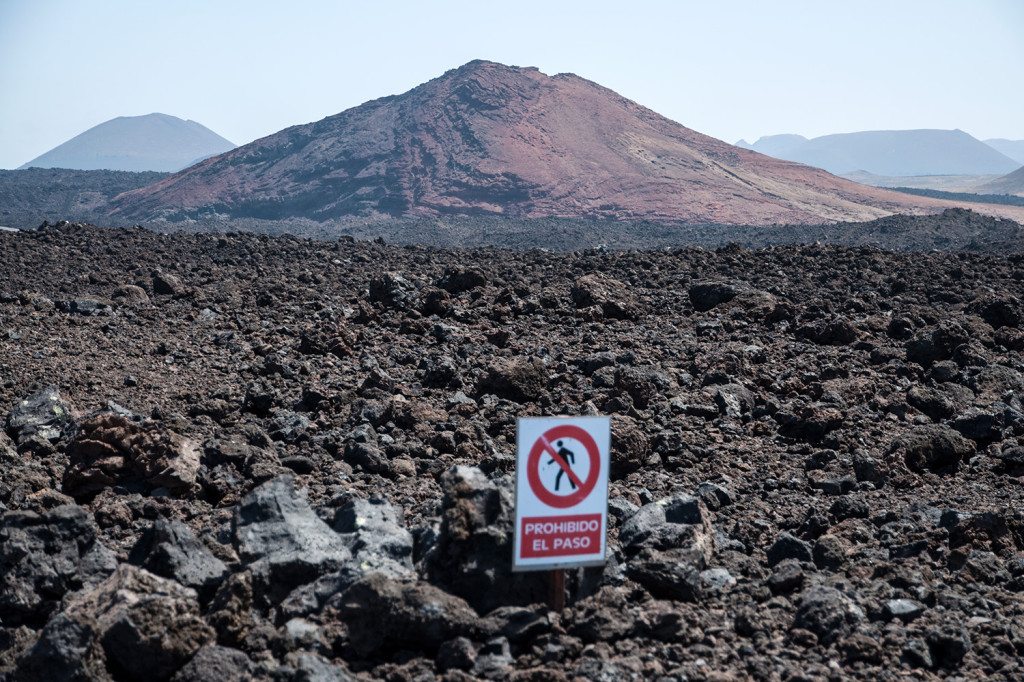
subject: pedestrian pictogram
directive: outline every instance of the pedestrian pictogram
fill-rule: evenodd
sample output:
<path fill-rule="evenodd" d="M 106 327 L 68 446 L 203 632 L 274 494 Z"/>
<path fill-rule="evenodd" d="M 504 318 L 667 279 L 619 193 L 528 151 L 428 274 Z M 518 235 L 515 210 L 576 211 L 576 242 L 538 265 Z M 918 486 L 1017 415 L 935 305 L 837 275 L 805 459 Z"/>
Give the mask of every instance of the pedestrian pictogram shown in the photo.
<path fill-rule="evenodd" d="M 600 450 L 593 436 L 585 429 L 575 424 L 566 423 L 557 425 L 540 435 L 532 445 L 527 462 L 527 476 L 530 487 L 539 500 L 552 507 L 563 509 L 574 506 L 590 494 L 601 475 L 601 463 Z M 568 485 L 563 486 L 563 477 Z M 577 450 L 582 457 L 577 458 Z"/>
<path fill-rule="evenodd" d="M 514 570 L 536 570 L 557 567 L 604 564 L 607 511 L 607 491 L 610 439 L 610 425 L 608 417 L 579 417 L 575 418 L 521 418 L 518 423 L 517 450 L 516 532 Z"/>

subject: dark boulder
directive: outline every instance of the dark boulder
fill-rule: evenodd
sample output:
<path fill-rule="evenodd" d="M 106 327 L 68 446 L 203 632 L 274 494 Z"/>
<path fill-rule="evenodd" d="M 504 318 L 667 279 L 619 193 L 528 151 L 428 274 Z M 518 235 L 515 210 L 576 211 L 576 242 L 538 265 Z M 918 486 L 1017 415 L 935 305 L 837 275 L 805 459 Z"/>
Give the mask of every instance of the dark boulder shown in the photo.
<path fill-rule="evenodd" d="M 165 680 L 189 660 L 199 648 L 213 641 L 214 633 L 201 619 L 194 591 L 134 567 L 123 565 L 105 581 L 91 590 L 77 595 L 70 603 L 66 611 L 68 615 L 81 621 L 95 619 L 98 638 L 108 659 L 108 666 L 121 671 L 131 680 Z"/>
<path fill-rule="evenodd" d="M 85 316 L 91 316 L 108 315 L 113 311 L 113 307 L 109 303 L 94 299 L 87 299 L 82 298 L 59 301 L 56 304 L 56 308 L 63 312 Z"/>
<path fill-rule="evenodd" d="M 233 540 L 240 558 L 254 576 L 255 586 L 269 603 L 277 603 L 296 587 L 312 582 L 322 575 L 338 569 L 351 559 L 351 553 L 340 536 L 315 514 L 304 497 L 294 487 L 292 476 L 280 476 L 261 485 L 244 497 L 234 512 L 232 527 Z"/>
<path fill-rule="evenodd" d="M 451 294 L 457 295 L 484 286 L 487 281 L 487 276 L 480 270 L 476 268 L 467 268 L 459 266 L 447 267 L 435 285 Z"/>
<path fill-rule="evenodd" d="M 419 369 L 422 373 L 424 386 L 438 388 L 461 387 L 463 382 L 460 369 L 453 357 L 435 353 L 423 357 L 419 364 Z"/>
<path fill-rule="evenodd" d="M 548 380 L 548 370 L 539 358 L 521 358 L 512 360 L 502 359 L 493 362 L 478 385 L 478 394 L 492 394 L 502 398 L 522 403 L 536 401 L 545 393 Z"/>
<path fill-rule="evenodd" d="M 949 418 L 974 399 L 973 393 L 965 387 L 954 384 L 946 384 L 939 387 L 931 387 L 920 385 L 914 385 L 907 391 L 907 402 L 931 418 L 936 421 Z"/>
<path fill-rule="evenodd" d="M 412 535 L 404 526 L 401 512 L 385 500 L 380 498 L 355 499 L 340 507 L 335 514 L 333 526 L 352 551 L 359 562 L 366 562 L 371 556 L 397 564 L 411 569 L 414 543 Z"/>
<path fill-rule="evenodd" d="M 632 516 L 623 523 L 619 533 L 619 541 L 627 555 L 637 553 L 643 549 L 667 550 L 672 549 L 692 550 L 705 562 L 710 559 L 714 546 L 714 540 L 709 515 L 705 506 L 698 498 L 685 494 L 678 494 L 643 506 Z"/>
<path fill-rule="evenodd" d="M 387 649 L 415 647 L 420 650 L 433 653 L 445 642 L 459 636 L 473 637 L 480 632 L 480 621 L 475 611 L 463 600 L 426 583 L 405 583 L 392 580 L 380 574 L 370 574 L 348 588 L 341 597 L 337 616 L 347 624 L 349 631 L 349 644 L 358 655 L 364 657 Z"/>
<path fill-rule="evenodd" d="M 440 535 L 428 569 L 432 582 L 465 599 L 483 614 L 499 606 L 534 603 L 546 598 L 548 582 L 538 573 L 511 573 L 513 538 L 514 506 L 510 481 L 492 481 L 480 469 L 455 465 L 440 478 L 443 496 Z"/>
<path fill-rule="evenodd" d="M 797 338 L 809 341 L 818 345 L 833 346 L 846 346 L 857 340 L 858 336 L 857 328 L 848 320 L 844 318 L 828 318 L 811 321 L 797 328 L 796 333 Z"/>
<path fill-rule="evenodd" d="M 40 514 L 26 511 L 6 512 L 0 519 L 0 590 L 0 613 L 6 627 L 22 623 L 41 625 L 66 594 L 100 582 L 116 568 L 117 562 L 114 554 L 98 540 L 96 527 L 90 514 L 83 508 L 76 505 L 63 505 Z"/>
<path fill-rule="evenodd" d="M 835 588 L 822 585 L 816 585 L 805 590 L 800 596 L 794 621 L 794 627 L 812 631 L 822 643 L 830 643 L 849 633 L 852 628 L 864 619 L 864 613 L 850 598 Z"/>
<path fill-rule="evenodd" d="M 787 559 L 792 559 L 801 562 L 813 562 L 813 552 L 810 544 L 788 533 L 782 532 L 767 552 L 768 565 L 773 566 Z"/>
<path fill-rule="evenodd" d="M 930 472 L 942 474 L 948 474 L 956 472 L 964 461 L 974 454 L 976 448 L 974 444 L 959 433 L 945 426 L 935 425 L 920 427 L 897 440 L 893 447 L 895 451 L 902 453 L 904 461 L 909 469 L 916 472 Z"/>
<path fill-rule="evenodd" d="M 755 406 L 756 400 L 753 392 L 741 384 L 735 383 L 731 383 L 715 386 L 707 390 L 711 393 L 712 397 L 720 412 L 723 416 L 731 418 L 738 418 L 751 413 Z"/>
<path fill-rule="evenodd" d="M 909 622 L 923 615 L 926 609 L 924 605 L 914 600 L 900 598 L 887 600 L 883 606 L 883 612 L 887 619 L 897 619 L 903 622 Z"/>
<path fill-rule="evenodd" d="M 690 300 L 694 308 L 700 312 L 708 311 L 721 304 L 729 302 L 740 293 L 740 289 L 731 284 L 720 282 L 699 282 L 690 286 L 688 292 Z"/>
<path fill-rule="evenodd" d="M 627 285 L 604 275 L 588 274 L 576 279 L 570 292 L 574 305 L 578 308 L 584 308 L 599 307 L 604 316 L 611 319 L 634 320 L 639 317 L 639 305 L 635 296 Z"/>
<path fill-rule="evenodd" d="M 969 342 L 972 337 L 970 333 L 960 325 L 952 321 L 946 320 L 933 328 L 922 331 L 906 343 L 906 359 L 928 368 L 937 362 L 950 359 L 959 347 Z"/>
<path fill-rule="evenodd" d="M 958 668 L 966 655 L 972 649 L 972 642 L 969 632 L 964 628 L 957 625 L 949 624 L 932 628 L 926 635 L 926 641 L 934 665 L 941 668 L 952 669 Z"/>
<path fill-rule="evenodd" d="M 794 591 L 798 589 L 803 585 L 805 576 L 800 561 L 796 559 L 791 558 L 789 559 L 784 559 L 775 565 L 773 570 L 766 583 L 774 594 L 786 594 Z"/>
<path fill-rule="evenodd" d="M 107 668 L 103 649 L 95 644 L 97 632 L 91 619 L 82 622 L 63 614 L 58 614 L 48 622 L 31 648 L 18 661 L 11 680 L 36 680 L 54 682 L 113 682 L 113 678 Z"/>
<path fill-rule="evenodd" d="M 72 423 L 72 411 L 70 406 L 61 396 L 57 389 L 51 386 L 44 389 L 21 401 L 12 409 L 7 418 L 6 425 L 7 432 L 16 443 L 20 444 L 36 437 L 53 442 L 65 435 Z"/>
<path fill-rule="evenodd" d="M 151 300 L 143 287 L 128 284 L 116 287 L 112 292 L 111 297 L 122 305 L 141 305 L 148 304 Z"/>
<path fill-rule="evenodd" d="M 152 286 L 154 294 L 179 297 L 187 295 L 189 291 L 188 287 L 183 283 L 180 277 L 174 274 L 165 272 L 161 270 L 157 270 L 152 273 Z"/>
<path fill-rule="evenodd" d="M 698 600 L 704 592 L 701 576 L 713 551 L 714 540 L 707 509 L 698 498 L 684 494 L 678 494 L 644 506 L 622 524 L 619 534 L 619 540 L 626 555 L 631 557 L 627 563 L 627 574 L 656 598 L 690 601 Z"/>
<path fill-rule="evenodd" d="M 189 527 L 178 521 L 160 519 L 144 532 L 130 552 L 129 562 L 160 576 L 173 579 L 185 586 L 196 590 L 203 601 L 208 601 L 227 573 L 227 568 L 224 563 L 213 555 L 195 536 Z"/>
<path fill-rule="evenodd" d="M 1008 296 L 991 296 L 976 301 L 969 306 L 969 310 L 977 314 L 995 329 L 1006 327 L 1018 328 L 1024 320 L 1024 305 L 1018 297 Z"/>
<path fill-rule="evenodd" d="M 636 406 L 642 409 L 647 407 L 660 396 L 664 397 L 673 384 L 671 378 L 664 372 L 651 367 L 645 367 L 623 366 L 616 369 L 615 376 L 615 384 L 616 388 L 628 394 Z"/>
<path fill-rule="evenodd" d="M 846 417 L 843 411 L 836 406 L 824 403 L 813 403 L 809 404 L 800 404 L 778 411 L 773 417 L 779 424 L 779 433 L 785 437 L 817 444 L 830 433 L 843 425 Z"/>
<path fill-rule="evenodd" d="M 647 590 L 654 598 L 669 599 L 683 601 L 698 601 L 703 594 L 701 572 L 707 567 L 703 555 L 700 551 L 689 549 L 679 549 L 659 550 L 647 548 L 628 563 L 628 575 Z"/>
<path fill-rule="evenodd" d="M 396 272 L 387 272 L 371 280 L 369 287 L 369 300 L 390 308 L 405 310 L 413 308 L 417 305 L 418 297 L 417 287 L 402 275 Z"/>
<path fill-rule="evenodd" d="M 611 429 L 612 443 L 610 469 L 610 473 L 613 479 L 621 478 L 641 468 L 645 465 L 660 462 L 660 457 L 652 451 L 651 439 L 638 421 L 632 417 L 619 415 L 613 415 Z"/>
<path fill-rule="evenodd" d="M 379 574 L 394 580 L 412 580 L 417 576 L 413 568 L 414 541 L 412 534 L 404 527 L 401 511 L 381 498 L 353 499 L 335 511 L 333 528 L 353 554 L 353 560 L 346 563 L 338 570 L 324 575 L 309 584 L 298 586 L 282 603 L 280 609 L 283 614 L 293 617 L 302 617 L 321 612 L 327 603 L 335 604 L 338 595 L 354 583 L 370 573 Z"/>
<path fill-rule="evenodd" d="M 256 667 L 246 654 L 240 650 L 212 644 L 201 648 L 189 662 L 176 673 L 171 682 L 227 682 L 249 680 L 255 677 Z"/>

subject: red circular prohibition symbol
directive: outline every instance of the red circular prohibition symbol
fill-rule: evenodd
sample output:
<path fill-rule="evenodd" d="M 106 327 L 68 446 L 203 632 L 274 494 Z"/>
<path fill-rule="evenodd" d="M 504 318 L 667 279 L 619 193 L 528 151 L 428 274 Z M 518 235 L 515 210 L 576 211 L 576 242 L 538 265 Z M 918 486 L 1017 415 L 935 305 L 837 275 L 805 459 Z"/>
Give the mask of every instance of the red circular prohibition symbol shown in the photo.
<path fill-rule="evenodd" d="M 527 478 L 531 488 L 538 499 L 546 505 L 557 508 L 568 508 L 578 504 L 589 495 L 596 485 L 600 472 L 600 456 L 597 444 L 588 432 L 576 425 L 567 424 L 554 427 L 545 432 L 532 447 L 527 462 Z M 581 482 L 576 479 L 578 486 L 574 492 L 568 495 L 556 495 L 545 488 L 539 477 L 539 464 L 542 455 L 546 452 L 557 462 L 561 460 L 551 446 L 552 442 L 564 438 L 572 438 L 583 444 L 590 459 L 590 465 L 587 479 Z M 575 478 L 570 469 L 564 468 L 570 479 Z"/>

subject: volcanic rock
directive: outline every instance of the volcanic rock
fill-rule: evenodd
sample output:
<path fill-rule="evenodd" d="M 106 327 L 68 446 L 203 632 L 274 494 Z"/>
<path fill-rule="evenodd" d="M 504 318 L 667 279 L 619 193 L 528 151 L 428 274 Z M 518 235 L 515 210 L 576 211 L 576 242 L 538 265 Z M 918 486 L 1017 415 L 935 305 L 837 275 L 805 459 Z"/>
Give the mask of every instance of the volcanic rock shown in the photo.
<path fill-rule="evenodd" d="M 152 284 L 153 292 L 158 295 L 181 296 L 188 293 L 188 289 L 177 275 L 159 270 L 155 270 L 152 275 Z"/>
<path fill-rule="evenodd" d="M 294 478 L 282 475 L 263 484 L 244 497 L 234 512 L 232 523 L 233 542 L 242 561 L 257 580 L 257 588 L 263 591 L 270 603 L 276 603 L 295 587 L 312 582 L 319 576 L 339 568 L 351 559 L 351 553 L 340 536 L 318 517 L 294 487 Z"/>
<path fill-rule="evenodd" d="M 11 511 L 0 516 L 0 572 L 4 577 L 0 590 L 0 616 L 6 627 L 26 622 L 38 624 L 44 622 L 65 594 L 100 582 L 115 569 L 117 562 L 114 554 L 99 541 L 97 528 L 86 510 L 76 505 L 63 505 L 40 514 L 27 511 Z"/>
<path fill-rule="evenodd" d="M 401 522 L 401 513 L 385 500 L 375 498 L 368 500 L 354 500 L 339 508 L 335 514 L 333 527 L 339 533 L 361 563 L 366 563 L 372 555 L 412 568 L 413 537 Z"/>
<path fill-rule="evenodd" d="M 901 439 L 893 446 L 897 450 L 903 452 L 904 461 L 912 471 L 921 472 L 927 471 L 946 474 L 956 472 L 963 461 L 970 457 L 975 451 L 975 445 L 954 430 L 941 426 L 929 426 L 919 428 Z"/>
<path fill-rule="evenodd" d="M 833 587 L 823 586 L 814 586 L 804 591 L 800 597 L 793 627 L 806 629 L 816 634 L 821 641 L 828 642 L 836 640 L 864 618 L 863 611 L 848 597 Z"/>
<path fill-rule="evenodd" d="M 119 301 L 123 304 L 148 304 L 150 300 L 148 295 L 142 287 L 135 285 L 123 285 L 116 288 L 112 293 L 112 297 L 115 301 Z"/>
<path fill-rule="evenodd" d="M 61 438 L 73 420 L 70 406 L 63 400 L 55 387 L 47 387 L 41 391 L 19 402 L 9 414 L 6 423 L 7 432 L 19 444 L 36 437 L 50 441 L 55 441 Z"/>
<path fill-rule="evenodd" d="M 699 282 L 690 286 L 688 293 L 693 307 L 700 312 L 706 312 L 721 304 L 731 301 L 740 293 L 740 289 L 731 284 L 720 282 Z"/>
<path fill-rule="evenodd" d="M 690 601 L 697 601 L 706 591 L 702 574 L 713 551 L 714 542 L 707 510 L 697 498 L 682 493 L 644 506 L 622 525 L 618 536 L 627 554 L 636 554 L 628 561 L 627 574 L 656 598 Z"/>
<path fill-rule="evenodd" d="M 172 682 L 226 682 L 230 680 L 241 680 L 253 678 L 255 671 L 255 666 L 245 653 L 236 649 L 210 644 L 199 649 L 190 661 L 172 678 Z"/>
<path fill-rule="evenodd" d="M 570 292 L 573 301 L 577 308 L 599 307 L 605 317 L 626 320 L 635 319 L 639 313 L 638 303 L 630 293 L 628 287 L 622 283 L 610 278 L 593 275 L 585 275 L 576 280 Z"/>
<path fill-rule="evenodd" d="M 792 592 L 802 586 L 804 579 L 804 573 L 799 560 L 794 558 L 790 558 L 782 560 L 776 564 L 767 582 L 773 593 L 780 594 Z"/>
<path fill-rule="evenodd" d="M 547 382 L 547 371 L 542 361 L 536 357 L 532 359 L 497 360 L 491 366 L 477 388 L 480 393 L 489 393 L 518 402 L 527 402 L 536 401 L 544 392 Z"/>
<path fill-rule="evenodd" d="M 96 414 L 82 421 L 74 438 L 68 448 L 70 463 L 64 475 L 63 486 L 65 491 L 77 497 L 93 494 L 105 488 L 117 485 L 138 486 L 145 490 L 162 488 L 181 493 L 189 491 L 195 482 L 200 462 L 200 452 L 198 444 L 162 427 L 154 421 L 134 419 L 121 413 L 111 411 Z"/>
<path fill-rule="evenodd" d="M 849 320 L 838 318 L 840 319 L 826 319 L 816 320 L 799 327 L 796 331 L 797 337 L 822 345 L 835 346 L 849 345 L 857 339 L 857 329 Z"/>
<path fill-rule="evenodd" d="M 109 669 L 117 670 L 122 678 L 133 680 L 167 680 L 203 646 L 213 640 L 214 633 L 199 616 L 195 591 L 130 565 L 121 565 L 106 580 L 92 588 L 78 593 L 71 599 L 62 615 L 82 626 L 75 634 L 91 631 L 92 647 L 101 647 Z"/>
<path fill-rule="evenodd" d="M 925 609 L 924 605 L 914 600 L 908 599 L 892 599 L 885 602 L 884 609 L 886 616 L 891 619 L 895 618 L 905 622 L 912 621 L 924 613 Z"/>
<path fill-rule="evenodd" d="M 781 533 L 778 538 L 768 551 L 767 556 L 769 565 L 773 566 L 785 560 L 790 559 L 802 562 L 809 562 L 813 561 L 812 549 L 810 545 L 788 533 Z"/>
<path fill-rule="evenodd" d="M 485 285 L 488 277 L 480 270 L 475 268 L 456 267 L 448 267 L 437 282 L 437 286 L 451 294 L 456 295 L 479 288 Z"/>
<path fill-rule="evenodd" d="M 77 682 L 83 680 L 110 682 L 114 680 L 106 666 L 106 659 L 102 647 L 95 646 L 96 628 L 92 621 L 81 622 L 61 612 L 53 617 L 44 627 L 35 643 L 18 661 L 14 671 L 15 679 Z"/>
<path fill-rule="evenodd" d="M 466 600 L 481 613 L 511 603 L 530 603 L 544 598 L 546 583 L 534 574 L 511 574 L 510 560 L 513 538 L 513 504 L 511 488 L 491 480 L 478 468 L 456 466 L 444 473 L 441 483 L 443 489 L 441 531 L 437 549 L 430 568 L 434 581 Z"/>
<path fill-rule="evenodd" d="M 477 658 L 477 651 L 472 641 L 465 637 L 457 637 L 443 643 L 439 648 L 436 658 L 437 666 L 443 673 L 452 670 L 459 670 L 468 671 L 474 668 Z"/>
<path fill-rule="evenodd" d="M 388 272 L 370 281 L 369 289 L 369 300 L 391 307 L 405 309 L 413 307 L 418 297 L 416 286 L 399 273 L 393 272 Z"/>
<path fill-rule="evenodd" d="M 50 379 L 75 405 L 137 404 L 147 419 L 107 405 L 125 433 L 186 434 L 201 444 L 194 487 L 174 495 L 124 466 L 157 452 L 145 438 L 128 456 L 93 413 L 57 426 L 57 438 L 0 441 L 0 679 L 133 679 L 127 649 L 163 676 L 269 679 L 474 677 L 743 678 L 762 673 L 782 679 L 917 676 L 1022 678 L 1019 596 L 1024 592 L 1024 521 L 1018 493 L 1024 466 L 1021 351 L 971 307 L 988 295 L 1022 298 L 1021 257 L 1006 253 L 896 252 L 820 245 L 708 249 L 531 251 L 400 247 L 363 240 L 320 241 L 246 234 L 170 234 L 70 226 L 0 235 L 0 283 L 0 310 L 0 400 L 12 407 Z M 608 414 L 612 424 L 607 565 L 567 572 L 564 610 L 548 613 L 545 572 L 512 573 L 515 421 L 538 414 Z M 143 281 L 158 267 L 190 282 L 194 298 L 154 294 L 154 307 L 119 304 L 110 317 L 67 315 L 41 302 L 104 298 L 117 283 Z M 157 586 L 121 584 L 125 597 L 167 605 L 106 624 L 99 606 L 68 611 L 114 572 L 116 558 Z M 577 309 L 568 292 L 586 274 L 622 282 L 642 305 L 636 320 L 610 322 L 594 307 Z M 87 461 L 118 475 L 112 484 L 73 500 L 60 487 L 66 471 L 78 464 L 77 420 L 115 454 Z M 401 308 L 367 300 L 370 281 L 390 271 L 419 286 L 419 301 Z M 842 347 L 806 342 L 795 331 L 810 321 L 848 319 L 858 339 Z M 537 367 L 520 402 L 483 388 L 493 368 Z M 697 313 L 687 294 L 696 279 L 737 286 L 736 298 Z M 900 218 L 870 228 L 877 237 L 930 231 L 929 223 Z M 940 351 L 929 367 L 907 359 L 907 342 L 921 335 Z M 447 307 L 447 317 L 425 317 L 431 289 Z M 1016 235 L 1012 226 L 981 221 L 986 234 Z M 343 335 L 348 352 L 334 353 L 328 342 Z M 460 285 L 458 269 L 482 273 Z M 580 229 L 552 221 L 549 231 Z"/>
<path fill-rule="evenodd" d="M 953 669 L 958 667 L 967 653 L 972 648 L 972 642 L 969 633 L 964 628 L 953 625 L 946 625 L 931 629 L 928 633 L 926 640 L 934 665 L 942 668 Z"/>
<path fill-rule="evenodd" d="M 342 596 L 338 609 L 339 616 L 349 627 L 349 643 L 359 655 L 366 656 L 383 648 L 396 646 L 407 647 L 410 643 L 429 652 L 435 651 L 442 643 L 455 637 L 476 635 L 479 630 L 479 619 L 471 607 L 462 600 L 425 583 L 405 584 L 390 580 L 380 574 L 371 574 L 347 589 Z"/>
<path fill-rule="evenodd" d="M 129 562 L 160 576 L 173 579 L 185 586 L 193 589 L 205 600 L 209 599 L 227 572 L 227 568 L 222 561 L 213 555 L 195 536 L 189 527 L 179 521 L 156 520 L 150 529 L 143 533 L 129 555 Z"/>
<path fill-rule="evenodd" d="M 60 301 L 56 303 L 57 309 L 63 312 L 86 316 L 92 316 L 108 314 L 112 311 L 112 306 L 108 303 L 94 299 L 71 299 L 73 300 Z"/>

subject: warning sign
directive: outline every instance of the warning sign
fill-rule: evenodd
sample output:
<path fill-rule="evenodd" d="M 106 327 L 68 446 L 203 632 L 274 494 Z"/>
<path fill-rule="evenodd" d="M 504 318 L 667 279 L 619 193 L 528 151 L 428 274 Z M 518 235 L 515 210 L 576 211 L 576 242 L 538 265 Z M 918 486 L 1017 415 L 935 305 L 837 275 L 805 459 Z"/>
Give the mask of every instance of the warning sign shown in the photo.
<path fill-rule="evenodd" d="M 604 565 L 607 515 L 607 494 L 610 442 L 610 423 L 608 417 L 571 417 L 567 418 L 522 418 L 518 420 L 517 451 L 515 549 L 513 569 L 519 571 L 598 565 Z"/>

